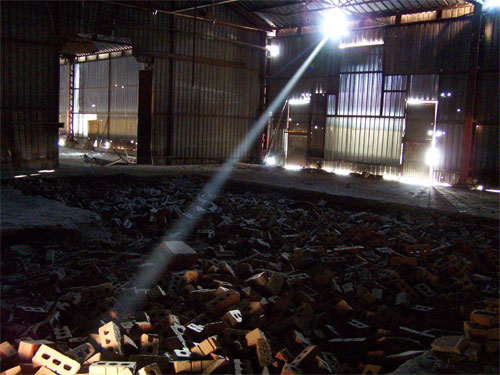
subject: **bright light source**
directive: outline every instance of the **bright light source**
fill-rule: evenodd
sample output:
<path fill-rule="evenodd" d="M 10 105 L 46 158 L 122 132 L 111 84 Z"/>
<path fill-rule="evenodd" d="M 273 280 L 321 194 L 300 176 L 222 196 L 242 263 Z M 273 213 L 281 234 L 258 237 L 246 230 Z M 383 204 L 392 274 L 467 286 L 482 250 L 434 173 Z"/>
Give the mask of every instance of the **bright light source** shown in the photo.
<path fill-rule="evenodd" d="M 348 175 L 352 172 L 350 170 L 342 169 L 334 169 L 333 172 L 334 173 L 338 175 Z"/>
<path fill-rule="evenodd" d="M 432 136 L 433 135 L 433 131 L 431 130 L 429 130 L 428 133 L 429 136 Z"/>
<path fill-rule="evenodd" d="M 500 0 L 483 0 L 483 3 L 485 7 L 492 8 L 500 7 Z"/>
<path fill-rule="evenodd" d="M 461 108 L 459 108 L 458 107 L 457 112 L 461 112 Z"/>
<path fill-rule="evenodd" d="M 446 134 L 444 131 L 442 131 L 438 130 L 437 132 L 436 130 L 436 137 L 440 137 Z"/>
<path fill-rule="evenodd" d="M 338 47 L 341 49 L 347 48 L 351 48 L 367 46 L 381 45 L 385 44 L 383 40 L 375 40 L 373 41 L 366 41 L 347 43 L 340 43 Z"/>
<path fill-rule="evenodd" d="M 437 101 L 430 100 L 426 100 L 411 98 L 410 97 L 407 101 L 407 104 L 420 104 L 433 103 L 437 103 Z"/>
<path fill-rule="evenodd" d="M 28 176 L 26 175 L 18 175 L 14 176 L 14 178 L 23 178 Z"/>
<path fill-rule="evenodd" d="M 480 191 L 483 191 L 484 190 L 484 186 L 482 185 L 478 185 L 476 189 Z"/>
<path fill-rule="evenodd" d="M 450 93 L 449 91 L 447 94 L 447 97 L 451 97 L 452 95 L 451 91 Z"/>
<path fill-rule="evenodd" d="M 285 165 L 285 169 L 294 171 L 298 171 L 302 169 L 302 167 L 298 165 Z"/>
<path fill-rule="evenodd" d="M 53 173 L 56 171 L 54 170 L 40 170 L 37 172 L 42 173 Z"/>
<path fill-rule="evenodd" d="M 38 176 L 41 174 L 37 173 L 33 173 L 35 174 L 30 174 L 30 176 Z"/>
<path fill-rule="evenodd" d="M 328 12 L 325 16 L 322 27 L 324 33 L 326 37 L 334 39 L 338 39 L 342 35 L 346 34 L 347 30 L 347 22 L 344 13 L 340 9 L 336 8 Z"/>
<path fill-rule="evenodd" d="M 437 165 L 439 158 L 439 154 L 438 150 L 434 147 L 430 147 L 432 148 L 429 148 L 426 154 L 426 164 L 430 166 L 431 167 L 435 165 Z"/>
<path fill-rule="evenodd" d="M 59 147 L 60 146 L 64 146 L 65 144 L 65 140 L 62 138 L 60 138 L 58 142 Z"/>
<path fill-rule="evenodd" d="M 269 51 L 269 55 L 272 57 L 274 57 L 278 56 L 280 51 L 279 50 L 279 46 L 277 45 L 267 45 L 266 48 L 267 51 Z"/>
<path fill-rule="evenodd" d="M 95 104 L 91 104 L 91 107 L 95 108 L 97 106 Z"/>
<path fill-rule="evenodd" d="M 302 93 L 300 97 L 298 98 L 289 99 L 288 103 L 290 104 L 288 105 L 300 105 L 309 104 L 311 100 L 311 94 L 309 93 Z M 293 119 L 289 118 L 289 122 L 290 121 Z"/>
<path fill-rule="evenodd" d="M 442 97 L 446 97 L 446 95 L 443 91 L 443 94 L 442 92 L 440 96 Z"/>
<path fill-rule="evenodd" d="M 110 142 L 106 141 L 104 145 L 104 149 L 105 147 L 106 149 L 110 148 L 111 145 Z"/>
<path fill-rule="evenodd" d="M 121 88 L 123 89 L 124 87 L 122 84 Z"/>
<path fill-rule="evenodd" d="M 324 170 L 324 171 L 328 173 L 333 173 L 333 168 L 326 167 L 322 169 Z"/>
<path fill-rule="evenodd" d="M 265 158 L 265 164 L 269 166 L 275 166 L 276 164 L 276 158 L 273 156 L 269 156 Z"/>

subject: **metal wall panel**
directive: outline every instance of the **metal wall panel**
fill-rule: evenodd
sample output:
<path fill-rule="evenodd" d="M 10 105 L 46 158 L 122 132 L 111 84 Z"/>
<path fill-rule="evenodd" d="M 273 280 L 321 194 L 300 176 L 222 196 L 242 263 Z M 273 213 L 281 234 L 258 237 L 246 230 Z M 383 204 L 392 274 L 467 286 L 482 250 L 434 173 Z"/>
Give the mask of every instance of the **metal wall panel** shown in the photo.
<path fill-rule="evenodd" d="M 385 72 L 389 74 L 425 74 L 449 72 L 467 72 L 471 27 L 470 19 L 464 20 L 448 20 L 440 22 L 413 24 L 387 28 L 385 36 Z"/>
<path fill-rule="evenodd" d="M 474 165 L 474 175 L 481 178 L 490 177 L 490 181 L 487 181 L 493 184 L 498 183 L 498 176 L 500 155 L 499 154 L 500 147 L 499 146 L 499 127 L 492 125 L 477 125 L 475 131 Z M 496 175 L 494 174 L 496 170 Z"/>
<path fill-rule="evenodd" d="M 382 73 L 364 73 L 360 74 L 340 74 L 340 85 L 338 105 L 338 115 L 359 116 L 378 116 L 380 113 L 380 106 L 382 90 Z"/>
<path fill-rule="evenodd" d="M 390 166 L 399 167 L 401 151 L 401 140 L 404 120 L 396 118 L 387 118 L 345 117 L 328 117 L 325 138 L 325 159 L 329 161 L 337 161 Z"/>
<path fill-rule="evenodd" d="M 439 96 L 438 119 L 438 125 L 442 122 L 452 123 L 451 122 L 463 123 L 464 121 L 466 90 L 466 74 L 441 74 L 439 81 Z"/>
<path fill-rule="evenodd" d="M 461 150 L 463 131 L 463 124 L 451 123 L 438 123 L 438 129 L 446 133 L 443 136 L 438 138 L 436 146 L 439 154 L 438 163 L 434 167 L 437 180 L 450 183 L 455 183 L 458 179 L 460 170 Z"/>
<path fill-rule="evenodd" d="M 478 123 L 482 124 L 486 123 L 499 126 L 499 114 L 500 110 L 499 105 L 499 82 L 500 78 L 499 73 L 480 72 L 478 86 L 477 113 L 476 118 Z"/>
<path fill-rule="evenodd" d="M 1 110 L 2 168 L 54 167 L 58 165 L 57 125 L 58 121 L 59 65 L 57 46 L 53 44 L 54 34 L 47 12 L 47 4 L 39 2 L 29 3 L 1 2 L 1 29 L 2 41 L 1 62 Z"/>
<path fill-rule="evenodd" d="M 500 36 L 500 17 L 497 9 L 496 13 L 494 10 L 491 14 L 486 14 L 483 20 L 484 24 L 484 35 L 482 42 L 480 53 L 481 70 L 486 71 L 499 72 L 499 64 L 500 58 L 499 54 Z"/>
<path fill-rule="evenodd" d="M 433 74 L 427 75 L 412 75 L 410 78 L 410 82 L 409 99 L 422 100 L 437 100 L 439 95 L 438 93 L 439 89 L 439 75 Z"/>

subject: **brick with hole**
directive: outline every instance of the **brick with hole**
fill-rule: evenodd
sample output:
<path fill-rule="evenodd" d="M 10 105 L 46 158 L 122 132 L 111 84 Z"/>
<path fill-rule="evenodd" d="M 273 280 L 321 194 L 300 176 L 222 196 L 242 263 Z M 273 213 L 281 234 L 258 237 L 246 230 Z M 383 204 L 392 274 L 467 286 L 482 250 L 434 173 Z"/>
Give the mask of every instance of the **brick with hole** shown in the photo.
<path fill-rule="evenodd" d="M 293 366 L 304 369 L 305 368 L 310 364 L 318 352 L 318 348 L 316 345 L 312 345 L 303 349 L 292 362 L 291 362 Z"/>
<path fill-rule="evenodd" d="M 38 349 L 38 350 L 33 358 L 33 363 L 40 366 L 44 366 L 60 375 L 73 375 L 77 373 L 81 366 L 78 362 L 52 348 L 44 344 Z"/>
<path fill-rule="evenodd" d="M 31 362 L 32 359 L 36 352 L 42 344 L 51 345 L 54 343 L 47 340 L 34 340 L 30 338 L 25 338 L 27 339 L 23 339 L 19 342 L 18 349 L 18 356 L 22 362 Z"/>
<path fill-rule="evenodd" d="M 78 346 L 73 349 L 72 349 L 65 353 L 71 358 L 72 358 L 80 363 L 84 363 L 86 361 L 95 354 L 95 348 L 89 343 L 85 343 L 83 344 Z"/>
<path fill-rule="evenodd" d="M 120 354 L 122 353 L 122 339 L 120 331 L 118 325 L 113 322 L 109 322 L 99 328 L 99 336 L 102 348 L 109 352 L 114 352 Z"/>
<path fill-rule="evenodd" d="M 138 375 L 162 375 L 161 369 L 157 363 L 153 363 L 151 364 L 146 366 L 142 368 L 138 371 Z"/>
<path fill-rule="evenodd" d="M 159 343 L 160 343 L 158 335 L 148 334 L 142 334 L 140 339 L 141 351 L 142 354 L 154 355 L 158 355 Z"/>
<path fill-rule="evenodd" d="M 134 375 L 136 370 L 136 362 L 130 362 L 120 361 L 122 362 L 114 361 L 102 361 L 91 364 L 89 368 L 89 375 Z"/>
<path fill-rule="evenodd" d="M 226 322 L 230 327 L 234 327 L 239 324 L 242 323 L 243 319 L 242 313 L 238 310 L 230 310 L 222 317 L 222 321 Z"/>

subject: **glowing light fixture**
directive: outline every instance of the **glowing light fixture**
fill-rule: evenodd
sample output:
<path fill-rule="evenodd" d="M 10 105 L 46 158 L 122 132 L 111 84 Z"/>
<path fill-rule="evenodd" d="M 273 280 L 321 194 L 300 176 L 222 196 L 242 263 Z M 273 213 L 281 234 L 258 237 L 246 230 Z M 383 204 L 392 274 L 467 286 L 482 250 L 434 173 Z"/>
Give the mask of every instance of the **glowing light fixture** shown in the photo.
<path fill-rule="evenodd" d="M 350 48 L 361 47 L 366 46 L 383 45 L 385 41 L 381 40 L 375 40 L 373 41 L 366 41 L 347 43 L 340 43 L 338 47 L 341 49 Z"/>
<path fill-rule="evenodd" d="M 58 142 L 59 147 L 60 146 L 64 146 L 65 144 L 65 140 L 62 138 L 60 138 Z"/>
<path fill-rule="evenodd" d="M 276 164 L 276 158 L 273 156 L 269 156 L 265 158 L 265 164 L 269 166 L 275 166 Z"/>
<path fill-rule="evenodd" d="M 269 55 L 272 57 L 274 57 L 278 56 L 280 52 L 279 47 L 278 45 L 267 45 L 266 48 L 267 51 L 269 51 Z"/>
<path fill-rule="evenodd" d="M 56 171 L 54 170 L 39 170 L 38 173 L 53 173 Z"/>
<path fill-rule="evenodd" d="M 438 103 L 437 101 L 431 100 L 425 100 L 413 98 L 411 98 L 407 100 L 407 104 L 419 104 L 434 103 Z"/>
<path fill-rule="evenodd" d="M 438 150 L 434 147 L 430 147 L 427 152 L 426 155 L 426 164 L 430 166 L 431 167 L 435 165 L 437 165 L 439 158 L 439 154 Z"/>
<path fill-rule="evenodd" d="M 294 171 L 298 171 L 302 169 L 302 167 L 298 165 L 285 165 L 285 167 L 284 168 L 288 170 Z"/>
<path fill-rule="evenodd" d="M 106 149 L 110 148 L 111 145 L 110 142 L 106 141 L 104 145 L 104 149 L 105 147 Z"/>
<path fill-rule="evenodd" d="M 302 93 L 300 97 L 298 98 L 289 99 L 288 103 L 290 104 L 288 105 L 300 105 L 309 104 L 311 100 L 311 94 L 309 93 Z M 289 121 L 293 120 L 290 117 Z"/>
<path fill-rule="evenodd" d="M 483 191 L 484 190 L 484 186 L 482 185 L 478 185 L 476 189 L 480 191 Z"/>
<path fill-rule="evenodd" d="M 326 37 L 333 39 L 337 39 L 341 36 L 347 34 L 347 21 L 343 12 L 339 9 L 335 8 L 326 13 L 323 23 L 322 28 L 324 33 Z"/>
<path fill-rule="evenodd" d="M 23 178 L 28 176 L 26 175 L 18 175 L 14 176 L 14 178 Z"/>

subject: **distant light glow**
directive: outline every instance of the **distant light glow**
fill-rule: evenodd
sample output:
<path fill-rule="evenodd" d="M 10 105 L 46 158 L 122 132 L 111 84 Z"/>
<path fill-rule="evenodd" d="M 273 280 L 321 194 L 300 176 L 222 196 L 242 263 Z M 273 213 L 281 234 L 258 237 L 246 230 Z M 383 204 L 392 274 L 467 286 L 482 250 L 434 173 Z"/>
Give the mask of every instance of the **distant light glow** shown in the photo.
<path fill-rule="evenodd" d="M 269 156 L 265 158 L 265 164 L 269 166 L 275 166 L 276 164 L 276 158 L 273 156 Z"/>
<path fill-rule="evenodd" d="M 267 51 L 269 51 L 269 55 L 272 57 L 274 57 L 278 56 L 280 52 L 279 47 L 278 45 L 267 45 L 266 48 Z"/>
<path fill-rule="evenodd" d="M 38 173 L 53 173 L 56 171 L 54 170 L 39 170 Z"/>
<path fill-rule="evenodd" d="M 40 174 L 38 173 L 32 173 L 34 174 L 30 174 L 30 176 L 40 176 Z"/>
<path fill-rule="evenodd" d="M 58 142 L 59 147 L 60 146 L 64 146 L 65 144 L 65 140 L 62 138 L 60 138 Z"/>
<path fill-rule="evenodd" d="M 285 167 L 284 168 L 288 170 L 294 171 L 298 171 L 302 169 L 302 167 L 298 165 L 294 165 L 290 164 L 289 165 L 285 165 Z"/>
<path fill-rule="evenodd" d="M 431 167 L 438 164 L 439 158 L 439 151 L 434 147 L 430 147 L 427 152 L 426 155 L 426 164 L 430 166 Z"/>
<path fill-rule="evenodd" d="M 446 97 L 446 94 L 444 92 L 439 95 L 442 97 Z"/>
<path fill-rule="evenodd" d="M 411 98 L 407 100 L 407 104 L 420 104 L 433 103 L 437 103 L 437 101 L 431 100 L 425 100 L 419 99 Z"/>
<path fill-rule="evenodd" d="M 337 39 L 341 36 L 347 34 L 347 28 L 348 24 L 344 14 L 340 9 L 336 8 L 326 13 L 322 26 L 323 32 L 326 37 L 333 39 Z"/>
<path fill-rule="evenodd" d="M 352 171 L 345 169 L 334 169 L 333 172 L 334 173 L 338 175 L 348 175 L 353 172 Z"/>
<path fill-rule="evenodd" d="M 457 112 L 461 112 L 461 108 L 459 108 L 458 107 Z"/>
<path fill-rule="evenodd" d="M 500 0 L 482 0 L 483 3 L 485 7 L 490 8 L 495 8 L 500 7 Z"/>
<path fill-rule="evenodd" d="M 288 103 L 290 104 L 288 105 L 302 105 L 309 104 L 311 100 L 311 94 L 302 94 L 300 98 L 297 98 L 289 99 Z M 288 120 L 291 121 L 291 118 Z"/>
<path fill-rule="evenodd" d="M 478 185 L 476 189 L 480 191 L 483 191 L 484 190 L 484 186 L 482 185 Z"/>
<path fill-rule="evenodd" d="M 433 130 L 429 130 L 427 134 L 430 136 L 434 135 L 433 134 Z"/>
<path fill-rule="evenodd" d="M 490 192 L 500 194 L 500 190 L 492 189 L 485 189 L 486 192 Z"/>
<path fill-rule="evenodd" d="M 95 104 L 91 104 L 91 107 L 95 108 L 97 106 Z"/>
<path fill-rule="evenodd" d="M 384 40 L 380 40 L 368 41 L 365 40 L 360 42 L 345 43 L 341 43 L 337 46 L 341 49 L 368 46 L 382 45 L 384 44 Z"/>
<path fill-rule="evenodd" d="M 326 167 L 322 169 L 324 170 L 324 171 L 328 173 L 333 173 L 334 170 L 332 169 L 334 168 Z"/>
<path fill-rule="evenodd" d="M 449 91 L 447 94 L 447 97 L 451 97 L 452 95 L 451 91 L 450 93 Z"/>
<path fill-rule="evenodd" d="M 111 145 L 110 142 L 106 141 L 104 145 L 104 149 L 105 147 L 106 149 L 110 148 Z"/>
<path fill-rule="evenodd" d="M 18 175 L 14 176 L 14 178 L 23 178 L 28 176 L 26 175 Z"/>

